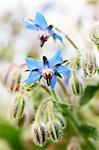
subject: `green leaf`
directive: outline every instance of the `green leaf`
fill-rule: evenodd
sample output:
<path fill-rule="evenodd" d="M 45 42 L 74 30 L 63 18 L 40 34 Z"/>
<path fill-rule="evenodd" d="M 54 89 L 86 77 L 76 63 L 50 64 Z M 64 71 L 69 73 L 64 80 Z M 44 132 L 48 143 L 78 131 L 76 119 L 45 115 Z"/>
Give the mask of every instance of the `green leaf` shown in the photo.
<path fill-rule="evenodd" d="M 91 137 L 96 138 L 98 137 L 98 133 L 96 128 L 92 126 L 86 124 L 82 124 L 80 127 L 80 131 L 84 133 L 83 134 L 87 137 Z"/>
<path fill-rule="evenodd" d="M 15 128 L 7 122 L 5 121 L 0 121 L 0 138 L 5 139 L 14 150 L 24 150 L 24 148 L 20 139 L 20 134 L 21 134 L 20 130 Z"/>
<path fill-rule="evenodd" d="M 80 105 L 84 105 L 91 100 L 91 99 L 99 89 L 99 84 L 97 85 L 91 85 L 87 86 L 82 94 L 81 98 L 80 99 Z"/>

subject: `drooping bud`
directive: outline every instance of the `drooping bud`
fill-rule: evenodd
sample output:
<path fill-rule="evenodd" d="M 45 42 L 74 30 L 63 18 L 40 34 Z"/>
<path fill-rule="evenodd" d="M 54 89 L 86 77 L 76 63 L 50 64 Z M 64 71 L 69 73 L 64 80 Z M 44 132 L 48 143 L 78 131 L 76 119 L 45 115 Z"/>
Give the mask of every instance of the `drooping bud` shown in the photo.
<path fill-rule="evenodd" d="M 89 76 L 90 77 L 94 74 L 96 73 L 97 67 L 96 62 L 96 58 L 93 50 L 90 48 L 91 49 L 86 49 L 83 51 L 83 55 L 82 60 L 83 68 L 85 76 L 85 77 Z"/>
<path fill-rule="evenodd" d="M 16 97 L 13 104 L 11 108 L 11 116 L 13 120 L 17 120 L 17 121 L 21 119 L 22 118 L 24 114 L 25 104 L 25 100 L 23 96 L 21 95 L 20 95 Z"/>
<path fill-rule="evenodd" d="M 31 131 L 32 135 L 33 141 L 36 145 L 42 146 L 46 143 L 47 137 L 47 133 L 46 126 L 42 124 L 35 125 L 37 124 L 35 123 L 33 124 L 32 125 Z"/>
<path fill-rule="evenodd" d="M 64 117 L 61 113 L 56 112 L 55 117 L 57 118 L 61 125 L 62 129 L 65 129 L 67 125 L 66 119 Z"/>
<path fill-rule="evenodd" d="M 49 121 L 48 124 L 48 130 L 49 136 L 52 141 L 57 142 L 62 139 L 63 132 L 61 126 L 60 122 L 57 120 L 53 120 L 55 121 Z"/>
<path fill-rule="evenodd" d="M 99 51 L 99 22 L 98 22 L 96 23 L 90 28 L 89 33 L 90 38 L 97 47 Z"/>
<path fill-rule="evenodd" d="M 82 83 L 81 82 L 77 76 L 74 70 L 72 73 L 72 89 L 75 95 L 78 95 L 82 93 L 83 89 Z"/>
<path fill-rule="evenodd" d="M 10 66 L 7 70 L 4 76 L 4 77 L 3 81 L 6 86 L 7 86 L 8 90 L 9 90 L 13 92 L 19 91 L 20 90 L 21 76 L 20 70 L 21 70 L 20 66 L 18 66 L 14 64 L 10 65 Z"/>

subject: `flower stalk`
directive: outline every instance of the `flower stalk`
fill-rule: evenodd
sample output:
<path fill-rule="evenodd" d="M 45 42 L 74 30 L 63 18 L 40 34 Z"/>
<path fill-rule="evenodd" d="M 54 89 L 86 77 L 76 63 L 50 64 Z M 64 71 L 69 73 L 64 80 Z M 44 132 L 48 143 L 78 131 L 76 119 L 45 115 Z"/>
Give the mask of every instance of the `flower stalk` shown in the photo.
<path fill-rule="evenodd" d="M 35 118 L 35 122 L 38 127 L 39 123 L 41 112 L 43 108 L 46 104 L 47 103 L 51 100 L 49 98 L 44 100 L 43 100 L 39 107 L 38 107 Z"/>
<path fill-rule="evenodd" d="M 64 35 L 64 36 L 69 42 L 76 50 L 80 50 L 79 49 L 77 46 L 67 34 L 63 32 L 59 29 L 55 27 L 55 29 Z"/>

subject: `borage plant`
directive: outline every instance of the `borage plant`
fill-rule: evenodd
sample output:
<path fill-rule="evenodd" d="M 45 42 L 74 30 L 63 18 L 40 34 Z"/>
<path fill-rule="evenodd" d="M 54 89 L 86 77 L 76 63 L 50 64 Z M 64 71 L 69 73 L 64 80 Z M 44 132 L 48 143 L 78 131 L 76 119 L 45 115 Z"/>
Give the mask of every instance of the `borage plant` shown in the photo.
<path fill-rule="evenodd" d="M 66 148 L 69 150 L 74 149 L 81 150 L 79 149 L 93 150 L 97 150 L 97 140 L 98 136 L 99 122 L 97 124 L 93 121 L 95 116 L 99 117 L 99 110 L 96 109 L 96 101 L 92 98 L 96 99 L 99 92 L 99 83 L 97 83 L 97 78 L 96 79 L 96 84 L 87 85 L 86 80 L 90 81 L 91 77 L 98 77 L 98 67 L 93 47 L 87 47 L 83 51 L 79 49 L 71 39 L 66 34 L 55 27 L 56 30 L 60 32 L 60 35 L 54 32 L 52 24 L 48 26 L 43 15 L 41 13 L 37 13 L 34 21 L 30 19 L 24 19 L 24 23 L 25 27 L 32 30 L 43 31 L 43 33 L 40 37 L 41 44 L 41 48 L 51 35 L 54 39 L 58 39 L 63 45 L 63 38 L 65 37 L 72 45 L 77 51 L 76 55 L 74 58 L 67 60 L 63 59 L 62 54 L 62 49 L 57 49 L 54 55 L 49 59 L 45 56 L 43 56 L 42 60 L 38 60 L 33 58 L 26 58 L 25 70 L 23 74 L 27 73 L 25 81 L 19 83 L 20 87 L 18 91 L 19 95 L 15 99 L 13 106 L 11 108 L 11 116 L 13 120 L 16 125 L 21 126 L 25 125 L 26 127 L 27 115 L 25 109 L 28 102 L 32 98 L 33 111 L 28 124 L 31 124 L 31 128 L 30 130 L 32 139 L 35 144 L 41 147 L 46 147 L 52 142 L 57 142 L 63 139 L 67 139 Z M 82 69 L 83 71 L 83 80 L 81 80 L 81 76 L 77 73 Z M 73 139 L 77 139 L 75 143 Z M 90 39 L 90 43 L 94 45 L 94 43 L 91 43 Z M 61 78 L 64 77 L 64 80 Z"/>

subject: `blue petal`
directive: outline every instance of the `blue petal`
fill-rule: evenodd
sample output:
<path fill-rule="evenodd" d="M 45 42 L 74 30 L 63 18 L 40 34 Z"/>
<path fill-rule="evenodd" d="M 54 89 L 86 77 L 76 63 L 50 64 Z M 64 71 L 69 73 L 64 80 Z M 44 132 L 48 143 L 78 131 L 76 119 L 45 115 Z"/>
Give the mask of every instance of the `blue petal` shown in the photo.
<path fill-rule="evenodd" d="M 63 62 L 62 56 L 61 49 L 58 49 L 54 56 L 49 60 L 50 67 L 53 67 L 51 68 L 56 67 L 54 66 Z"/>
<path fill-rule="evenodd" d="M 63 45 L 63 42 L 62 37 L 58 35 L 55 33 L 53 36 L 54 40 L 55 39 L 61 40 L 60 41 Z"/>
<path fill-rule="evenodd" d="M 27 66 L 29 69 L 29 70 L 38 69 L 43 69 L 44 67 L 43 62 L 41 61 L 39 61 L 35 59 L 30 58 L 26 58 L 26 62 Z"/>
<path fill-rule="evenodd" d="M 31 30 L 40 30 L 40 29 L 36 24 L 35 26 L 34 22 L 28 19 L 24 19 L 24 23 L 25 27 Z"/>
<path fill-rule="evenodd" d="M 56 68 L 55 71 L 57 71 L 59 73 L 64 75 L 65 77 L 65 75 L 69 77 L 71 76 L 71 71 L 68 67 L 62 66 L 60 66 Z"/>
<path fill-rule="evenodd" d="M 28 84 L 34 83 L 38 81 L 40 79 L 41 73 L 37 71 L 31 71 L 28 78 L 23 82 L 30 83 Z"/>
<path fill-rule="evenodd" d="M 53 75 L 51 81 L 50 82 L 52 90 L 55 86 L 56 82 L 56 75 Z"/>
<path fill-rule="evenodd" d="M 62 37 L 57 34 L 51 29 L 50 29 L 47 31 L 51 34 L 54 39 L 56 39 L 60 40 L 60 41 L 63 45 L 63 42 Z"/>
<path fill-rule="evenodd" d="M 48 26 L 46 21 L 44 17 L 41 13 L 37 12 L 35 20 L 35 24 L 36 24 L 43 30 L 47 29 Z"/>

